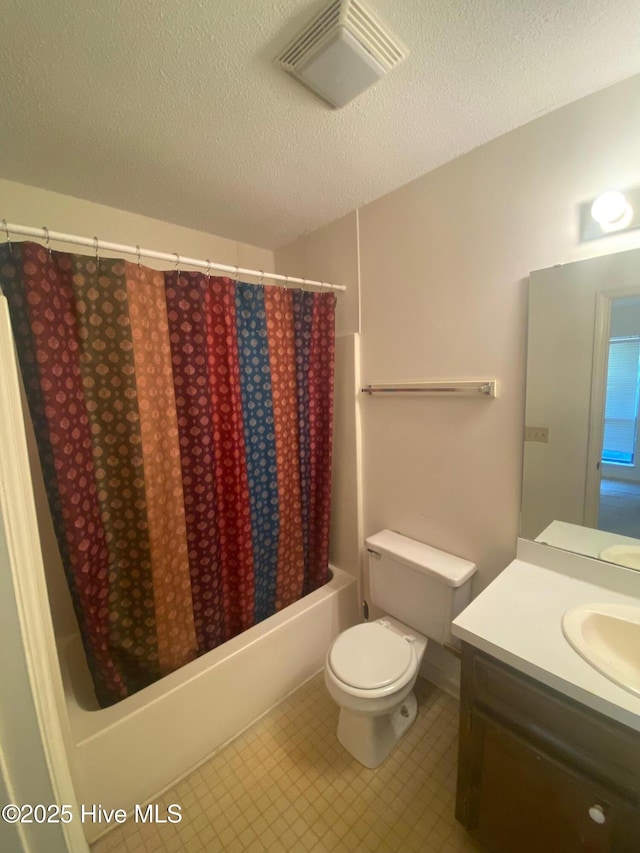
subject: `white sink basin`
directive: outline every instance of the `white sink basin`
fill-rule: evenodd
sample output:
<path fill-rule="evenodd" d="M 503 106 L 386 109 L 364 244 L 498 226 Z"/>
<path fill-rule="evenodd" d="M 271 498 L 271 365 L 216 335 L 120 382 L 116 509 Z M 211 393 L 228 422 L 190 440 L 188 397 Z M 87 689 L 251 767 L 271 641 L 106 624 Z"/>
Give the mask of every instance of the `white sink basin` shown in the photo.
<path fill-rule="evenodd" d="M 632 568 L 640 569 L 640 546 L 626 545 L 614 545 L 603 549 L 599 554 L 599 558 L 605 561 Z"/>
<path fill-rule="evenodd" d="M 582 605 L 566 611 L 562 620 L 562 630 L 569 643 L 587 662 L 605 676 L 630 692 L 640 696 L 640 606 L 607 603 Z"/>

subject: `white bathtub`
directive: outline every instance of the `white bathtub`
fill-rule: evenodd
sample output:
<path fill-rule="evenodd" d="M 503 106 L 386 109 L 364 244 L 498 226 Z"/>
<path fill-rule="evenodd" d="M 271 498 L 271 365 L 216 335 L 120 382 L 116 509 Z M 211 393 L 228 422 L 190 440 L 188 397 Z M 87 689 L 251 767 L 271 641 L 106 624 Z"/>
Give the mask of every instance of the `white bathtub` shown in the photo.
<path fill-rule="evenodd" d="M 329 645 L 338 633 L 359 621 L 356 579 L 351 575 L 332 567 L 332 580 L 298 602 L 136 694 L 106 709 L 99 709 L 93 694 L 90 677 L 79 636 L 63 641 L 59 654 L 72 742 L 68 751 L 79 804 L 101 804 L 105 809 L 122 808 L 128 811 L 152 798 L 205 760 L 212 752 L 239 733 L 322 667 Z M 84 823 L 88 841 L 93 841 L 109 829 L 101 824 Z"/>

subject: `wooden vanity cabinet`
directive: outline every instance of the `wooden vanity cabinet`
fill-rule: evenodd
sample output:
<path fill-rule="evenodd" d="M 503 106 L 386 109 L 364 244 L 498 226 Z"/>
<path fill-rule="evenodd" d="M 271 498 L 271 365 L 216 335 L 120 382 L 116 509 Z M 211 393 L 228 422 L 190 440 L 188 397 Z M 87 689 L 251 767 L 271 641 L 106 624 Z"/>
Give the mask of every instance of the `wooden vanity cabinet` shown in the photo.
<path fill-rule="evenodd" d="M 640 853 L 640 733 L 607 718 L 463 642 L 458 775 L 456 817 L 474 837 L 494 853 L 601 853 Z"/>

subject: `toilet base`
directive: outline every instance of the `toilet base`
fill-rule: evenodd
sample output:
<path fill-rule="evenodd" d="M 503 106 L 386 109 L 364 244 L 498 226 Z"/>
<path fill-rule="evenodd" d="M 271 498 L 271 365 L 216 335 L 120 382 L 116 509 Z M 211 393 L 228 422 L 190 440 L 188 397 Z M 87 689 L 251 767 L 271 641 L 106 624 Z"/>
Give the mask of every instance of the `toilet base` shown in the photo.
<path fill-rule="evenodd" d="M 361 764 L 372 769 L 380 765 L 415 721 L 417 714 L 417 701 L 414 693 L 410 692 L 398 707 L 390 713 L 377 716 L 364 715 L 341 706 L 338 724 L 337 737 L 342 746 Z"/>

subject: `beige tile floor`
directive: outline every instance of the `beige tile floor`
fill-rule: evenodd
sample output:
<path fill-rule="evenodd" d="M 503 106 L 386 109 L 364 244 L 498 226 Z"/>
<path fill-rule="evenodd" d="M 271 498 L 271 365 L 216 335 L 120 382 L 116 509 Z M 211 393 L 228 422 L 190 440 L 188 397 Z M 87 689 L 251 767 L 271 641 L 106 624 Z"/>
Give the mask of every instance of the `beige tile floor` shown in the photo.
<path fill-rule="evenodd" d="M 598 519 L 598 529 L 633 537 L 640 538 L 640 485 L 635 482 L 627 482 L 603 478 L 601 481 L 600 500 Z"/>
<path fill-rule="evenodd" d="M 362 767 L 340 746 L 335 737 L 338 710 L 327 693 L 320 673 L 156 801 L 162 814 L 172 802 L 181 805 L 183 818 L 180 824 L 137 825 L 132 819 L 93 844 L 92 852 L 126 851 L 206 853 L 281 853 L 286 850 L 295 853 L 387 853 L 459 853 L 482 850 L 454 819 L 458 705 L 451 697 L 420 678 L 416 686 L 419 708 L 418 720 L 389 758 L 375 771 Z"/>

